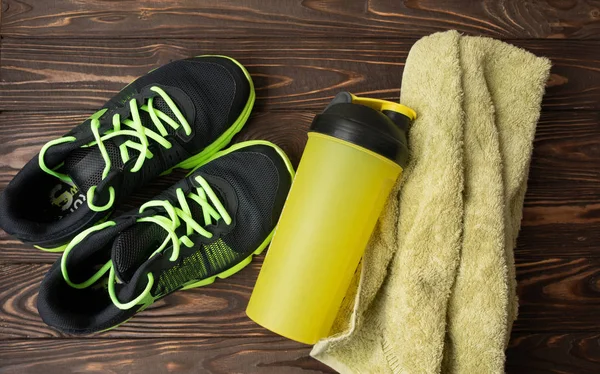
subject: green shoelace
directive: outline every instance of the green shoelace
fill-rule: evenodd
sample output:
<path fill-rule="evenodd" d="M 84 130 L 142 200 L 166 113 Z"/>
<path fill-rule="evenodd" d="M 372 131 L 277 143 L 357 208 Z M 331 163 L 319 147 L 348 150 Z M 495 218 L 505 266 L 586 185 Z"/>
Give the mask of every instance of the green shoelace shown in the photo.
<path fill-rule="evenodd" d="M 155 141 L 166 149 L 170 149 L 172 145 L 165 137 L 168 133 L 162 121 L 163 121 L 176 130 L 182 126 L 187 137 L 193 132 L 187 121 L 168 94 L 159 87 L 155 86 L 150 89 L 155 92 L 164 100 L 179 122 L 174 121 L 171 117 L 153 107 L 153 97 L 147 99 L 147 104 L 139 108 L 136 99 L 129 100 L 131 118 L 121 119 L 119 114 L 115 114 L 112 118 L 113 128 L 102 135 L 99 134 L 100 123 L 99 119 L 107 110 L 106 108 L 99 111 L 90 117 L 91 121 L 91 129 L 95 140 L 82 147 L 98 146 L 105 164 L 102 175 L 102 181 L 107 177 L 111 169 L 111 161 L 104 143 L 109 139 L 119 136 L 127 136 L 136 137 L 139 141 L 128 140 L 119 146 L 120 155 L 124 163 L 130 160 L 129 147 L 139 152 L 135 163 L 129 172 L 136 172 L 140 170 L 146 160 L 154 156 L 149 150 L 149 138 Z M 66 183 L 73 185 L 73 181 L 68 175 L 57 172 L 47 167 L 44 160 L 46 152 L 52 146 L 77 140 L 72 136 L 55 139 L 45 144 L 40 151 L 38 159 L 39 165 L 42 170 Z M 114 203 L 115 197 L 115 191 L 113 187 L 109 186 L 109 201 L 103 206 L 96 206 L 93 202 L 94 194 L 97 186 L 93 186 L 88 189 L 86 196 L 87 203 L 90 209 L 97 212 L 101 212 L 110 209 Z M 140 118 L 139 109 L 148 113 L 158 133 L 143 126 Z M 121 129 L 122 124 L 131 129 Z M 60 168 L 62 164 L 55 168 Z"/>
<path fill-rule="evenodd" d="M 204 178 L 198 176 L 194 179 L 200 186 L 196 188 L 196 193 L 190 193 L 186 196 L 181 188 L 176 190 L 177 201 L 180 208 L 165 200 L 152 200 L 142 205 L 138 213 L 143 213 L 145 209 L 152 207 L 161 207 L 166 211 L 166 216 L 161 215 L 139 218 L 136 222 L 147 222 L 156 224 L 162 227 L 168 234 L 162 244 L 151 254 L 149 258 L 163 251 L 171 241 L 172 251 L 169 261 L 174 262 L 179 258 L 181 243 L 189 248 L 194 244 L 188 236 L 196 233 L 209 239 L 214 235 L 206 230 L 192 217 L 190 208 L 187 199 L 193 200 L 202 208 L 204 227 L 221 219 L 228 225 L 233 221 L 221 202 Z M 64 279 L 72 288 L 83 289 L 89 287 L 109 271 L 108 284 L 108 292 L 114 305 L 123 310 L 127 310 L 138 304 L 152 301 L 150 291 L 154 283 L 154 277 L 152 273 L 147 274 L 148 282 L 142 293 L 129 302 L 123 304 L 119 301 L 115 291 L 116 278 L 114 267 L 111 260 L 106 263 L 92 276 L 87 280 L 81 283 L 73 283 L 69 277 L 66 264 L 68 256 L 72 249 L 91 233 L 116 225 L 115 221 L 108 221 L 85 230 L 76 236 L 67 246 L 61 259 L 61 271 Z M 186 234 L 178 238 L 176 231 L 184 222 L 186 226 Z"/>

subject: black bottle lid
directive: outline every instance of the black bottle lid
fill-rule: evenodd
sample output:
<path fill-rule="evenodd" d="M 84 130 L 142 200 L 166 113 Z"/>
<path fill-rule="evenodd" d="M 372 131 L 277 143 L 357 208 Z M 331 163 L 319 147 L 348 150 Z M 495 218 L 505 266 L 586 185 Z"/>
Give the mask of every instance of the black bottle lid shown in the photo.
<path fill-rule="evenodd" d="M 416 117 L 416 113 L 411 109 L 403 105 L 383 100 L 357 97 L 348 92 L 340 92 L 331 102 L 321 114 L 315 116 L 309 131 L 328 135 L 346 141 L 374 152 L 393 161 L 404 168 L 408 159 L 407 134 L 410 124 Z"/>

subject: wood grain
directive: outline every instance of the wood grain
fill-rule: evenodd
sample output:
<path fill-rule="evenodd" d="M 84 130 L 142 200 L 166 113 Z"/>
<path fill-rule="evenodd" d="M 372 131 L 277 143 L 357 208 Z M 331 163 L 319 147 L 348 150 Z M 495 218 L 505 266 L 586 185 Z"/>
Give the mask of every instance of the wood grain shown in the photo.
<path fill-rule="evenodd" d="M 528 185 L 528 195 L 531 199 L 526 202 L 527 206 L 540 206 L 563 205 L 566 196 L 572 204 L 592 204 L 600 200 L 599 192 L 600 178 L 600 146 L 597 141 L 600 137 L 600 111 L 592 112 L 571 111 L 560 113 L 546 111 L 542 113 L 537 126 Z"/>
<path fill-rule="evenodd" d="M 255 324 L 245 316 L 245 309 L 263 260 L 262 255 L 240 273 L 209 286 L 191 290 L 176 292 L 154 304 L 148 309 L 118 328 L 107 332 L 88 336 L 83 338 L 192 338 L 254 336 L 273 337 L 272 333 Z M 514 332 L 575 332 L 600 331 L 600 321 L 597 317 L 600 313 L 600 258 L 559 258 L 537 259 L 517 257 L 517 275 L 520 304 L 519 317 L 514 327 Z M 37 314 L 36 301 L 39 284 L 50 266 L 45 264 L 5 264 L 0 267 L 0 339 L 69 337 L 45 325 Z"/>
<path fill-rule="evenodd" d="M 506 372 L 510 374 L 545 374 L 552 373 L 595 374 L 600 372 L 600 333 L 559 333 L 543 333 L 537 334 L 513 333 L 510 345 L 507 351 Z"/>
<path fill-rule="evenodd" d="M 0 342 L 0 370 L 5 374 L 39 374 L 71 372 L 76 373 L 122 373 L 137 374 L 160 373 L 202 373 L 225 374 L 237 373 L 286 374 L 300 373 L 305 374 L 336 373 L 328 367 L 309 357 L 310 347 L 281 337 L 261 338 L 246 338 L 223 339 L 120 339 L 58 340 L 41 339 Z"/>
<path fill-rule="evenodd" d="M 513 331 L 522 332 L 571 332 L 600 331 L 600 320 L 596 317 L 600 311 L 600 258 L 529 258 L 517 255 L 517 276 L 519 300 L 519 315 Z"/>
<path fill-rule="evenodd" d="M 216 282 L 210 286 L 175 293 L 158 301 L 146 310 L 118 328 L 104 333 L 86 336 L 84 338 L 93 338 L 97 336 L 115 338 L 161 338 L 176 337 L 180 338 L 203 337 L 275 336 L 255 323 L 245 316 L 245 309 L 262 261 L 262 256 L 241 272 L 229 278 Z M 70 337 L 45 325 L 38 314 L 36 304 L 38 289 L 41 282 L 50 265 L 22 264 L 24 265 L 1 265 L 0 270 L 0 339 L 66 337 Z"/>
<path fill-rule="evenodd" d="M 257 89 L 257 108 L 261 110 L 321 110 L 335 94 L 342 90 L 349 90 L 357 94 L 397 101 L 404 63 L 414 40 L 336 40 L 334 44 L 328 39 L 260 40 L 152 40 L 146 39 L 124 40 L 57 40 L 41 39 L 25 40 L 3 38 L 2 43 L 2 65 L 0 71 L 0 110 L 41 110 L 96 109 L 132 80 L 155 67 L 176 59 L 202 54 L 224 54 L 234 57 L 246 66 L 252 75 Z M 600 41 L 545 40 L 539 41 L 518 41 L 515 44 L 552 59 L 554 64 L 544 100 L 544 109 L 600 109 L 600 71 L 597 64 L 600 59 Z"/>
<path fill-rule="evenodd" d="M 18 340 L 0 342 L 0 368 L 4 374 L 44 374 L 64 371 L 67 366 L 71 372 L 100 373 L 117 373 L 144 374 L 157 372 L 182 373 L 213 373 L 218 374 L 241 373 L 305 374 L 314 373 L 335 373 L 330 368 L 308 357 L 311 348 L 282 338 L 270 337 L 252 337 L 228 339 L 118 339 L 58 340 L 50 339 Z M 581 374 L 594 374 L 600 372 L 600 362 L 597 358 L 600 354 L 600 335 L 595 333 L 542 333 L 536 334 L 514 333 L 507 354 L 506 370 L 508 374 L 574 373 Z"/>
<path fill-rule="evenodd" d="M 524 212 L 523 229 L 518 244 L 517 255 L 538 256 L 542 258 L 568 256 L 600 257 L 597 245 L 600 235 L 600 188 L 600 148 L 596 139 L 600 137 L 600 112 L 571 112 L 554 111 L 542 113 L 537 131 Z M 34 156 L 45 142 L 61 135 L 85 119 L 92 112 L 0 112 L 0 191 L 23 165 Z M 266 112 L 254 114 L 244 129 L 234 141 L 253 139 L 267 139 L 281 146 L 290 157 L 294 165 L 298 164 L 306 139 L 306 132 L 316 111 L 295 112 Z M 14 263 L 35 262 L 49 263 L 54 261 L 57 255 L 40 252 L 13 239 L 0 230 L 0 262 Z M 183 176 L 178 173 L 157 180 L 141 191 L 135 194 L 130 203 L 122 207 L 122 211 L 135 207 L 151 198 Z"/>
<path fill-rule="evenodd" d="M 1 31 L 4 36 L 24 37 L 69 38 L 75 37 L 96 38 L 120 38 L 124 37 L 149 38 L 165 37 L 206 38 L 273 37 L 350 37 L 413 38 L 448 29 L 500 38 L 597 38 L 600 30 L 600 6 L 594 0 L 561 0 L 526 2 L 519 0 L 494 1 L 488 0 L 477 2 L 420 0 L 402 1 L 369 0 L 337 1 L 307 0 L 303 1 L 259 0 L 210 1 L 176 0 L 158 2 L 148 1 L 99 1 L 87 2 L 85 7 L 75 0 L 57 2 L 26 0 L 4 0 L 3 7 L 5 14 Z"/>
<path fill-rule="evenodd" d="M 595 258 L 600 257 L 599 245 L 600 241 L 600 223 L 595 222 L 589 223 L 567 223 L 558 224 L 550 224 L 534 226 L 530 225 L 523 226 L 520 231 L 515 252 L 516 257 L 525 256 L 529 258 L 537 258 L 546 259 L 552 257 L 580 258 L 578 257 Z M 526 208 L 524 211 L 529 214 L 530 209 Z"/>

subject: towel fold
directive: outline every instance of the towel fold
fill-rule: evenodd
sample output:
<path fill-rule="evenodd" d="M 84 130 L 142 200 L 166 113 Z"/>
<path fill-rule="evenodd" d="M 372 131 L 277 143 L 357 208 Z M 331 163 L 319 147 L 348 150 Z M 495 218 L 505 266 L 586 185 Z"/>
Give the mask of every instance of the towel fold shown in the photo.
<path fill-rule="evenodd" d="M 464 37 L 454 30 L 429 36 L 417 42 L 409 52 L 402 83 L 401 102 L 415 109 L 419 116 L 410 129 L 409 140 L 411 158 L 402 178 L 392 193 L 362 261 L 361 267 L 339 313 L 332 336 L 317 343 L 311 352 L 312 356 L 343 373 L 503 373 L 504 352 L 517 311 L 516 288 L 513 250 L 519 230 L 533 138 L 551 62 L 508 44 L 488 38 Z"/>

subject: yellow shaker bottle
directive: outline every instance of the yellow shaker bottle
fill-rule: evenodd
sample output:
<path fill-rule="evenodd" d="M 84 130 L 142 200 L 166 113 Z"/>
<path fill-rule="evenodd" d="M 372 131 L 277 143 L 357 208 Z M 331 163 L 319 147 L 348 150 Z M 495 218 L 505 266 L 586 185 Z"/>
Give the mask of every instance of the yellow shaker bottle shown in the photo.
<path fill-rule="evenodd" d="M 286 337 L 307 344 L 313 344 L 328 335 L 346 292 L 390 191 L 400 174 L 408 156 L 406 134 L 409 124 L 415 117 L 414 111 L 403 105 L 381 100 L 357 97 L 347 92 L 342 92 L 336 96 L 323 113 L 316 116 L 308 133 L 309 138 L 272 242 L 267 254 L 246 311 L 250 318 L 267 329 Z"/>

